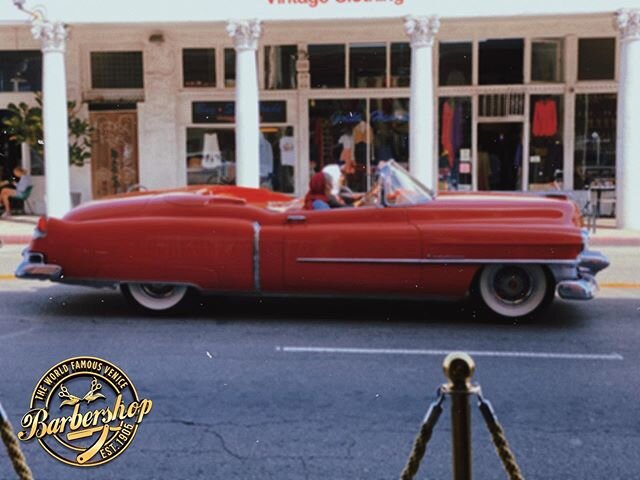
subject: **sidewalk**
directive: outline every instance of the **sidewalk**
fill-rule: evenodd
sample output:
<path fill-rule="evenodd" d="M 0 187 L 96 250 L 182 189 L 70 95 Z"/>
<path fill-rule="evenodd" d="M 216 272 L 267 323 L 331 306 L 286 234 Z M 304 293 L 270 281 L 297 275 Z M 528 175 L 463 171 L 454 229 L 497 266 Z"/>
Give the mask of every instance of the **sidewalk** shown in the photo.
<path fill-rule="evenodd" d="M 598 220 L 597 229 L 596 233 L 591 233 L 590 246 L 597 246 L 640 247 L 640 231 L 625 230 L 615 228 L 615 219 L 603 218 Z M 29 243 L 35 225 L 36 225 L 39 216 L 16 216 L 9 220 L 4 220 L 0 219 L 0 242 L 7 244 L 24 244 Z"/>

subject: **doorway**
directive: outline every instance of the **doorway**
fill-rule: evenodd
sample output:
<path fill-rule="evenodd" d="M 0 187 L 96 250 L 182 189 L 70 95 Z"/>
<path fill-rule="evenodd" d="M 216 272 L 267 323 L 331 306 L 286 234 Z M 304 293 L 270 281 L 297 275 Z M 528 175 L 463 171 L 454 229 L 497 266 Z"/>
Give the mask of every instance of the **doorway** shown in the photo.
<path fill-rule="evenodd" d="M 92 182 L 94 199 L 125 192 L 138 183 L 138 147 L 137 112 L 124 110 L 108 111 L 96 111 L 90 109 L 90 121 L 94 131 L 92 146 Z"/>
<path fill-rule="evenodd" d="M 501 122 L 497 123 L 478 123 L 478 190 L 487 190 L 510 191 L 522 189 L 522 144 L 523 122 Z"/>

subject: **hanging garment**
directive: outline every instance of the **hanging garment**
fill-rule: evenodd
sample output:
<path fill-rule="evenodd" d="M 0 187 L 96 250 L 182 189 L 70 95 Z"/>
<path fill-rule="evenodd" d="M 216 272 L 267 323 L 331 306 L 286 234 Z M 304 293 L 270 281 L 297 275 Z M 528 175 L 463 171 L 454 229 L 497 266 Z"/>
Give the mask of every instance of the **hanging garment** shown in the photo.
<path fill-rule="evenodd" d="M 452 116 L 451 135 L 451 150 L 449 154 L 449 166 L 453 169 L 456 163 L 457 158 L 457 153 L 462 145 L 463 137 L 463 115 L 461 103 L 455 103 L 453 117 Z"/>
<path fill-rule="evenodd" d="M 208 133 L 204 135 L 204 142 L 202 164 L 202 168 L 209 169 L 214 169 L 222 165 L 222 156 L 219 145 L 217 133 Z"/>
<path fill-rule="evenodd" d="M 532 132 L 534 137 L 548 137 L 556 135 L 558 126 L 557 123 L 557 114 L 556 101 L 552 99 L 537 100 L 534 107 L 534 114 Z"/>
<path fill-rule="evenodd" d="M 441 143 L 443 149 L 449 159 L 450 166 L 453 166 L 452 157 L 452 152 L 454 152 L 454 147 L 452 142 L 453 136 L 453 127 L 454 107 L 453 109 L 447 100 L 443 104 L 441 118 L 442 118 Z"/>

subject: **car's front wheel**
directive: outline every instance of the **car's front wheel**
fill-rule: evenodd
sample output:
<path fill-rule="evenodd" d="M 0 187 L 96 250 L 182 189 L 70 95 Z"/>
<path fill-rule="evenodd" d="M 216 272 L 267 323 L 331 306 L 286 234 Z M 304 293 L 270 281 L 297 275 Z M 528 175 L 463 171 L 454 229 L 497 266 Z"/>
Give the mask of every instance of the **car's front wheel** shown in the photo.
<path fill-rule="evenodd" d="M 555 286 L 552 278 L 541 265 L 518 264 L 498 264 L 485 266 L 479 274 L 477 286 L 477 294 L 484 307 L 494 313 L 507 318 L 518 318 L 532 315 L 541 310 L 553 300 L 555 292 Z"/>
<path fill-rule="evenodd" d="M 189 289 L 187 286 L 181 285 L 150 283 L 129 283 L 121 285 L 121 289 L 126 298 L 133 302 L 136 305 L 150 311 L 159 312 L 168 311 L 176 308 L 186 300 Z"/>

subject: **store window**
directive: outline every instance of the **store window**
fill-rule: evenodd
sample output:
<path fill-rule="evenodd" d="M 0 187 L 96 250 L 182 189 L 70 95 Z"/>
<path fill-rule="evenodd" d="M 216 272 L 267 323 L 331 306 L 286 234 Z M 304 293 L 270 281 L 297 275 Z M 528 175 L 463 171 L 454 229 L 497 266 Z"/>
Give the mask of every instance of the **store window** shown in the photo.
<path fill-rule="evenodd" d="M 580 38 L 578 46 L 578 80 L 613 80 L 615 76 L 615 38 Z"/>
<path fill-rule="evenodd" d="M 235 133 L 233 129 L 229 128 L 187 128 L 187 181 L 189 185 L 196 184 L 235 184 Z"/>
<path fill-rule="evenodd" d="M 439 42 L 439 86 L 471 85 L 472 81 L 472 42 L 459 42 L 451 43 Z"/>
<path fill-rule="evenodd" d="M 12 50 L 10 51 L 0 51 L 0 92 L 30 92 L 42 90 L 42 53 L 37 50 Z"/>
<path fill-rule="evenodd" d="M 529 163 L 529 189 L 533 191 L 546 190 L 563 190 L 562 179 L 563 159 L 564 155 L 563 132 L 563 95 L 530 95 L 530 132 Z M 520 169 L 522 165 L 522 153 L 519 151 L 519 157 L 515 160 Z"/>
<path fill-rule="evenodd" d="M 376 168 L 380 162 L 394 160 L 406 169 L 409 169 L 409 98 L 383 98 L 381 99 L 371 99 L 369 103 L 370 112 L 369 116 L 372 129 L 373 139 L 372 143 L 371 174 L 375 174 Z"/>
<path fill-rule="evenodd" d="M 260 129 L 261 134 L 260 139 L 260 159 L 261 181 L 263 186 L 282 193 L 293 193 L 294 189 L 294 173 L 297 157 L 296 140 L 294 134 L 294 128 L 291 126 L 282 127 L 272 126 L 262 126 Z"/>
<path fill-rule="evenodd" d="M 563 63 L 564 61 L 564 41 L 561 39 L 536 39 L 532 40 L 531 77 L 532 82 L 541 82 L 558 83 L 564 81 Z"/>
<path fill-rule="evenodd" d="M 409 43 L 391 43 L 390 59 L 391 87 L 406 87 L 410 86 L 411 65 L 411 48 Z"/>
<path fill-rule="evenodd" d="M 197 101 L 192 103 L 192 123 L 235 123 L 235 101 Z M 287 123 L 287 106 L 286 101 L 259 101 L 259 112 L 260 118 L 263 123 Z"/>
<path fill-rule="evenodd" d="M 386 44 L 371 43 L 369 44 L 351 44 L 349 48 L 350 82 L 350 87 L 355 88 L 380 88 L 386 86 Z"/>
<path fill-rule="evenodd" d="M 331 164 L 343 164 L 347 174 L 347 186 L 356 191 L 365 191 L 367 187 L 367 180 L 366 176 L 372 149 L 373 134 L 366 112 L 367 105 L 365 99 L 345 99 L 315 100 L 311 99 L 309 103 L 309 134 L 310 174 L 319 171 L 325 166 Z"/>
<path fill-rule="evenodd" d="M 187 129 L 187 143 L 186 147 L 187 155 L 187 181 L 189 185 L 199 184 L 232 185 L 236 183 L 236 157 L 235 132 L 232 128 L 224 127 L 207 128 L 196 127 Z M 293 127 L 289 126 L 282 127 L 263 125 L 260 128 L 259 141 L 260 183 L 262 187 L 286 193 L 292 193 L 294 189 L 294 172 L 296 157 L 295 141 Z"/>
<path fill-rule="evenodd" d="M 500 39 L 498 40 L 488 40 L 479 42 L 479 85 L 485 85 L 523 84 L 524 50 L 524 40 L 520 39 Z"/>
<path fill-rule="evenodd" d="M 288 89 L 296 89 L 296 75 L 297 45 L 286 45 L 284 46 L 266 46 L 264 49 L 264 81 L 265 89 L 269 90 Z"/>
<path fill-rule="evenodd" d="M 471 97 L 440 97 L 439 102 L 439 155 L 438 160 L 439 190 L 470 190 L 472 182 L 472 160 L 471 156 L 472 148 L 472 134 Z"/>
<path fill-rule="evenodd" d="M 236 81 L 236 54 L 235 49 L 231 48 L 224 48 L 224 84 L 225 88 L 234 88 Z"/>
<path fill-rule="evenodd" d="M 183 67 L 183 87 L 216 87 L 215 49 L 198 48 L 196 49 L 183 49 L 182 53 Z"/>
<path fill-rule="evenodd" d="M 616 117 L 617 113 L 616 94 L 576 94 L 575 126 L 574 189 L 580 189 L 590 186 L 615 186 L 616 149 Z"/>
<path fill-rule="evenodd" d="M 308 51 L 309 55 L 311 84 L 312 88 L 345 88 L 346 63 L 345 58 L 345 45 L 341 44 L 333 44 L 331 45 L 309 45 Z"/>
<path fill-rule="evenodd" d="M 139 51 L 112 51 L 108 52 L 92 52 L 90 57 L 91 69 L 92 88 L 99 89 L 138 89 L 143 88 L 143 54 Z"/>
<path fill-rule="evenodd" d="M 319 171 L 325 166 L 331 164 L 340 164 L 346 173 L 347 185 L 355 191 L 366 191 L 371 185 L 379 163 L 393 159 L 408 169 L 409 155 L 409 100 L 405 98 L 379 98 L 370 100 L 360 99 L 311 100 L 309 106 L 310 172 Z"/>

